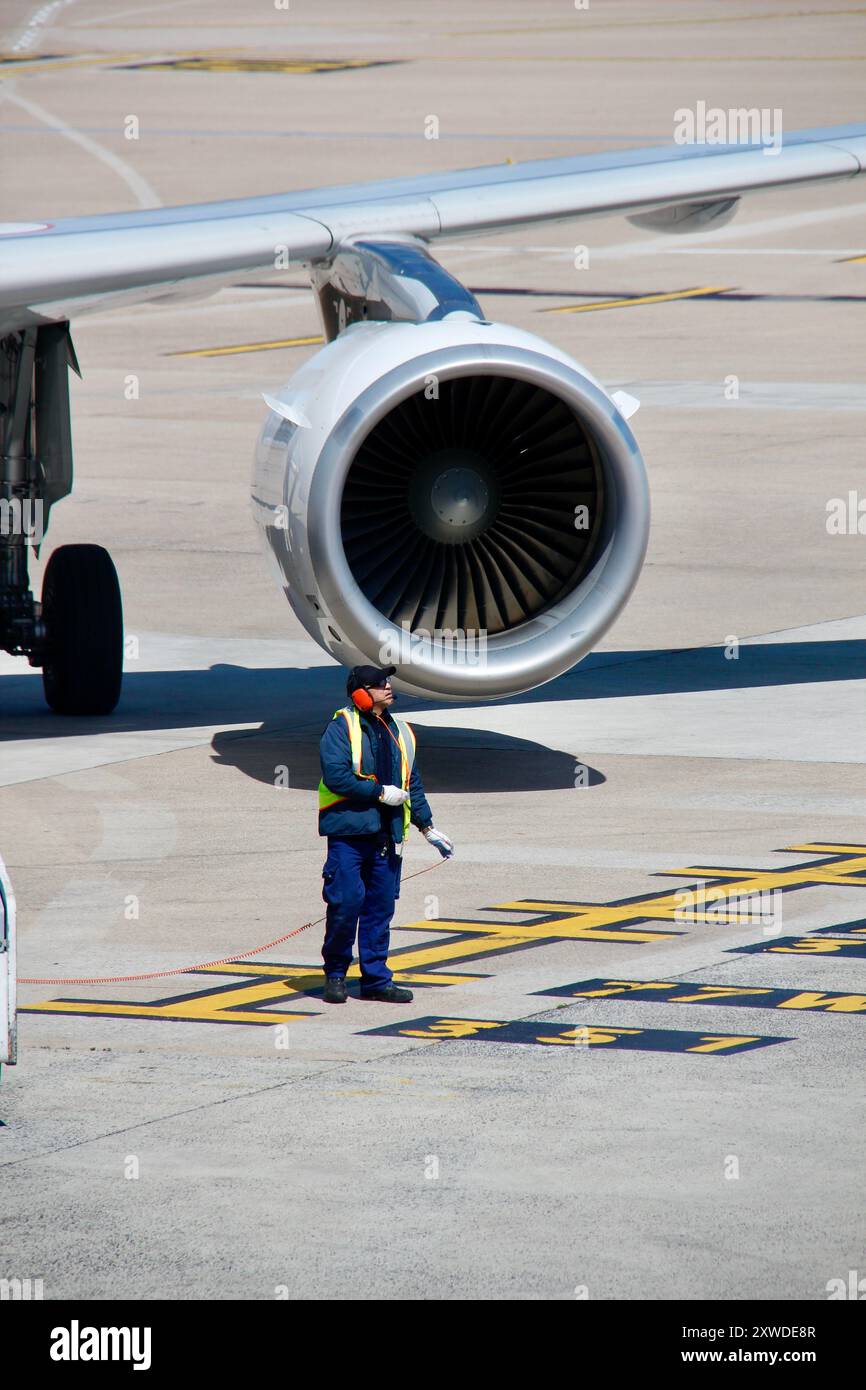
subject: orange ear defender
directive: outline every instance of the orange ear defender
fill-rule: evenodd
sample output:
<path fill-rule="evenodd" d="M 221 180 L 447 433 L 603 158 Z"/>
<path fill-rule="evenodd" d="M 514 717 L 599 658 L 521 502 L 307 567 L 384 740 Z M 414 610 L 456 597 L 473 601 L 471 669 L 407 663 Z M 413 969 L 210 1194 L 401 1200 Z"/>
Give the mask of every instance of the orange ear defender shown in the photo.
<path fill-rule="evenodd" d="M 364 689 L 359 689 L 352 692 L 351 698 L 356 707 L 362 712 L 366 712 L 372 709 L 374 702 L 368 691 Z"/>

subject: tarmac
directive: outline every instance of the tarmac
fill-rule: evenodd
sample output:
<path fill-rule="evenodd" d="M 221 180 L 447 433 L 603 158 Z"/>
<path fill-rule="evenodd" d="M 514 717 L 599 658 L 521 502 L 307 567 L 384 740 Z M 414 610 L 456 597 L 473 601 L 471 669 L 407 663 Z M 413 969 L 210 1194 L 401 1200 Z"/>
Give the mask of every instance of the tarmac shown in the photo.
<path fill-rule="evenodd" d="M 654 518 L 647 563 L 630 603 L 595 653 L 559 680 L 520 697 L 464 708 L 397 696 L 417 732 L 419 765 L 437 823 L 457 844 L 445 863 L 413 831 L 392 936 L 392 967 L 416 992 L 412 1005 L 321 1003 L 321 924 L 255 953 L 324 913 L 316 806 L 319 734 L 344 697 L 343 671 L 306 636 L 274 583 L 249 518 L 248 475 L 264 402 L 316 348 L 285 344 L 320 332 L 304 277 L 245 275 L 213 297 L 107 311 L 72 324 L 84 378 L 73 385 L 76 490 L 55 511 L 35 576 L 56 544 L 93 540 L 110 548 L 123 584 L 128 649 L 122 702 L 106 720 L 59 719 L 43 703 L 40 677 L 23 660 L 0 655 L 0 848 L 18 897 L 21 977 L 136 976 L 229 960 L 208 970 L 106 984 L 20 984 L 19 1059 L 0 1084 L 1 1278 L 42 1279 L 46 1299 L 826 1300 L 829 1282 L 864 1270 L 862 1070 L 866 1004 L 866 617 L 862 533 L 829 534 L 827 505 L 863 488 L 864 187 L 863 182 L 753 197 L 725 229 L 666 239 L 612 218 L 560 224 L 434 246 L 488 313 L 546 337 L 643 402 L 632 422 L 649 474 Z M 863 49 L 853 8 L 615 3 L 519 5 L 294 4 L 239 16 L 228 0 L 128 5 L 75 0 L 32 12 L 0 1 L 0 118 L 7 217 L 20 220 L 212 199 L 495 162 L 672 142 L 675 110 L 696 104 L 781 109 L 787 130 L 862 120 Z M 740 903 L 720 921 L 719 892 Z"/>

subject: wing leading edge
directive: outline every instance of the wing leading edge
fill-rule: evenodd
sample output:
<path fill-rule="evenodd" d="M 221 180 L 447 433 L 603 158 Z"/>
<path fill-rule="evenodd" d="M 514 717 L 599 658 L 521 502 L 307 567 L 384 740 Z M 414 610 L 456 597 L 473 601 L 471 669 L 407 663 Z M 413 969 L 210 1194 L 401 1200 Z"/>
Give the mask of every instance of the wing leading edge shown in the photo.
<path fill-rule="evenodd" d="M 203 204 L 65 219 L 17 233 L 13 225 L 0 239 L 0 331 L 7 332 L 41 321 L 69 319 L 89 310 L 164 296 L 179 288 L 216 288 L 239 272 L 322 261 L 348 236 L 359 234 L 408 234 L 428 239 L 517 228 L 534 223 L 616 214 L 642 216 L 672 212 L 671 224 L 700 225 L 701 219 L 678 219 L 677 208 L 711 208 L 754 191 L 853 178 L 866 172 L 866 124 L 793 132 L 776 148 L 759 145 L 686 145 L 541 160 Z"/>

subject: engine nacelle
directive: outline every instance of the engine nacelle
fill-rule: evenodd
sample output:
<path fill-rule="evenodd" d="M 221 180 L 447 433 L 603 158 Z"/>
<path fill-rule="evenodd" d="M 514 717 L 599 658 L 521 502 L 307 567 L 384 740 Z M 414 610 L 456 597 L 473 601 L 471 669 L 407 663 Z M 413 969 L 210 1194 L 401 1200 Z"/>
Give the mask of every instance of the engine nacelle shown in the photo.
<path fill-rule="evenodd" d="M 623 607 L 639 575 L 648 539 L 649 499 L 645 470 L 634 435 L 610 396 L 587 371 L 558 349 L 527 332 L 457 312 L 432 323 L 355 323 L 308 361 L 274 399 L 258 441 L 252 491 L 254 516 L 287 597 L 308 633 L 342 664 L 395 664 L 395 686 L 413 694 L 460 702 L 499 698 L 532 689 L 569 669 L 595 645 Z"/>

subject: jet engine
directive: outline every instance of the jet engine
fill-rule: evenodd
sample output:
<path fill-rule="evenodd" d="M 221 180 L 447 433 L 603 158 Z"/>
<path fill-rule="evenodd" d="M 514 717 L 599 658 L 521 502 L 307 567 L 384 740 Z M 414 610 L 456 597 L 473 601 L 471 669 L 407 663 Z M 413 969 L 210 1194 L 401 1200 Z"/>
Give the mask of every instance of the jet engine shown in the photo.
<path fill-rule="evenodd" d="M 426 322 L 355 321 L 308 361 L 281 392 L 265 398 L 270 410 L 257 442 L 252 509 L 286 596 L 309 634 L 344 666 L 365 662 L 396 665 L 395 688 L 442 701 L 472 702 L 523 693 L 567 671 L 597 643 L 627 601 L 640 571 L 648 539 L 649 499 L 643 459 L 622 410 L 586 369 L 538 337 L 458 309 Z"/>

